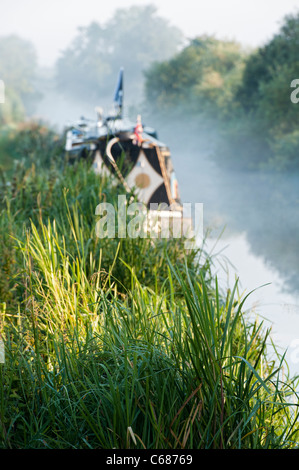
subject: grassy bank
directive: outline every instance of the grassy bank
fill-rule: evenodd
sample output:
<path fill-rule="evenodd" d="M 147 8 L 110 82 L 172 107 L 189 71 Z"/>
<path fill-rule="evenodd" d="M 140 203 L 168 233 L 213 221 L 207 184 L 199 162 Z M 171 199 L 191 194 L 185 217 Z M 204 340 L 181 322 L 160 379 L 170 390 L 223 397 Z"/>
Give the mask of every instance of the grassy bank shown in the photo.
<path fill-rule="evenodd" d="M 243 312 L 244 300 L 238 297 L 237 284 L 232 292 L 223 290 L 211 273 L 212 259 L 201 249 L 186 252 L 181 240 L 123 239 L 100 239 L 95 236 L 95 208 L 102 201 L 112 202 L 117 208 L 117 194 L 123 189 L 111 185 L 107 179 L 96 176 L 84 163 L 60 170 L 55 165 L 46 170 L 20 167 L 8 186 L 2 177 L 0 230 L 2 239 L 0 261 L 1 333 L 5 346 L 5 364 L 0 364 L 0 448 L 13 448 L 282 448 L 297 447 L 298 437 L 296 384 L 294 379 L 282 377 L 280 370 L 283 359 L 273 363 L 267 357 L 268 332 L 259 324 L 249 322 Z"/>

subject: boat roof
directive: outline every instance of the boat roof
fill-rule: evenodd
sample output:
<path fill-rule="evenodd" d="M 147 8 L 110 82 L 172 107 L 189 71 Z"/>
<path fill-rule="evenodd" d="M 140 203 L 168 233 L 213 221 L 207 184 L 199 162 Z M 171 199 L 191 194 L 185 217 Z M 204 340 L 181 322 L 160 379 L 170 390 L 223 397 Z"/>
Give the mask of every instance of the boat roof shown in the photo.
<path fill-rule="evenodd" d="M 133 135 L 136 124 L 125 118 L 121 118 L 109 117 L 102 121 L 99 121 L 82 118 L 73 125 L 72 128 L 84 133 L 85 139 L 89 140 L 96 139 L 94 140 L 100 139 L 108 135 L 115 135 L 123 133 L 129 133 Z M 149 141 L 160 147 L 168 148 L 165 143 L 162 142 L 152 135 L 155 133 L 155 129 L 147 126 L 144 126 L 142 134 L 144 141 Z"/>

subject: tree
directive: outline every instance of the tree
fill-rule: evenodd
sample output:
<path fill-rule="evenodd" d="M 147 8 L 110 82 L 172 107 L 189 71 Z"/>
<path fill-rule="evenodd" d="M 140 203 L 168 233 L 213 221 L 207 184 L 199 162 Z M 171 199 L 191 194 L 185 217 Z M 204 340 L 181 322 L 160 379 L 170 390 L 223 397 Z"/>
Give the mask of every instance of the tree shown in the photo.
<path fill-rule="evenodd" d="M 212 116 L 220 113 L 224 115 L 228 113 L 233 103 L 234 93 L 240 81 L 244 60 L 244 54 L 239 44 L 231 41 L 221 41 L 211 37 L 202 36 L 195 39 L 173 58 L 168 61 L 153 64 L 146 72 L 146 82 L 145 86 L 147 101 L 162 110 L 172 110 L 178 107 L 193 113 L 205 113 Z"/>
<path fill-rule="evenodd" d="M 163 60 L 172 56 L 178 49 L 183 40 L 183 36 L 179 29 L 168 24 L 166 20 L 157 16 L 155 6 L 148 5 L 141 7 L 134 6 L 128 9 L 120 9 L 116 11 L 113 17 L 104 25 L 94 22 L 88 26 L 79 28 L 78 34 L 68 48 L 64 50 L 56 65 L 57 86 L 60 91 L 74 99 L 87 101 L 96 106 L 107 98 L 107 104 L 111 103 L 119 69 L 122 65 L 125 70 L 125 95 L 127 103 L 135 103 L 142 98 L 143 80 L 143 70 L 149 66 L 154 60 Z"/>
<path fill-rule="evenodd" d="M 7 123 L 20 120 L 24 118 L 26 111 L 30 111 L 32 103 L 36 100 L 38 95 L 36 91 L 34 83 L 36 74 L 37 61 L 35 49 L 31 43 L 14 35 L 0 38 L 0 78 L 5 82 L 5 103 L 0 106 L 0 123 Z"/>
<path fill-rule="evenodd" d="M 289 15 L 285 17 L 284 22 L 279 32 L 265 46 L 260 48 L 248 58 L 244 72 L 242 82 L 237 92 L 236 97 L 246 111 L 255 110 L 259 108 L 262 100 L 268 100 L 268 95 L 272 95 L 275 88 L 279 88 L 281 93 L 288 98 L 285 101 L 285 105 L 289 105 L 289 91 L 291 81 L 298 76 L 299 58 L 298 59 L 299 40 L 299 14 L 295 15 Z M 278 94 L 271 101 L 277 103 Z M 291 107 L 287 106 L 283 110 L 291 110 Z M 280 100 L 279 107 L 283 104 Z M 276 86 L 272 85 L 276 82 Z M 284 83 L 284 88 L 281 87 Z"/>
<path fill-rule="evenodd" d="M 299 136 L 298 132 L 299 122 L 299 107 L 292 103 L 290 97 L 292 90 L 290 86 L 293 80 L 299 78 L 299 60 L 298 56 L 299 44 L 299 14 L 286 16 L 279 32 L 265 46 L 260 48 L 248 59 L 241 84 L 236 94 L 236 98 L 250 119 L 256 122 L 264 139 L 268 144 L 273 154 L 269 161 L 276 167 L 283 169 L 299 168 Z"/>

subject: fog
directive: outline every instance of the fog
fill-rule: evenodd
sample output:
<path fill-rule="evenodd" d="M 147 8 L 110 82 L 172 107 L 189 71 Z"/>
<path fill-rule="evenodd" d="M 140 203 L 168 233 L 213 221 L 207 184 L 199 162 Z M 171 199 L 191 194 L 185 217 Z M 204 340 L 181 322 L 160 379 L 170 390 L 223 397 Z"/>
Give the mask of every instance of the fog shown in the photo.
<path fill-rule="evenodd" d="M 202 202 L 204 206 L 204 228 L 211 231 L 208 243 L 210 249 L 216 238 L 224 231 L 214 251 L 227 247 L 218 259 L 215 268 L 225 283 L 233 284 L 235 275 L 240 276 L 241 290 L 248 291 L 266 283 L 272 283 L 261 290 L 249 300 L 248 308 L 254 305 L 258 314 L 266 316 L 274 325 L 274 332 L 283 347 L 289 347 L 299 334 L 299 257 L 298 242 L 299 220 L 298 213 L 299 189 L 299 175 L 288 175 L 227 170 L 218 163 L 221 143 L 217 126 L 199 119 L 193 121 L 188 115 L 176 120 L 170 115 L 162 117 L 153 111 L 149 113 L 144 105 L 141 89 L 143 81 L 137 57 L 128 49 L 129 69 L 125 67 L 125 112 L 133 118 L 141 111 L 145 123 L 157 129 L 159 138 L 170 148 L 183 202 Z M 43 9 L 36 0 L 24 2 L 13 0 L 2 7 L 4 12 L 1 35 L 16 34 L 32 41 L 36 47 L 39 66 L 36 81 L 36 87 L 41 96 L 30 116 L 43 119 L 60 132 L 63 127 L 82 116 L 95 118 L 95 106 L 104 106 L 105 112 L 111 107 L 117 78 L 116 74 L 110 74 L 96 100 L 89 100 L 80 95 L 70 98 L 66 90 L 57 89 L 55 63 L 77 34 L 77 27 L 96 21 L 103 24 L 113 17 L 114 7 L 125 7 L 145 2 L 112 1 L 108 5 L 90 0 L 83 2 L 43 2 Z M 165 0 L 150 2 L 157 5 L 157 13 L 163 15 L 170 23 L 183 31 L 184 38 L 206 33 L 222 38 L 227 37 L 236 39 L 246 46 L 255 47 L 263 43 L 275 33 L 283 16 L 298 7 L 298 1 L 285 1 L 263 2 L 216 1 L 206 2 L 185 1 L 179 6 Z M 234 265 L 228 264 L 229 273 L 223 270 L 219 261 L 225 262 L 225 254 Z M 130 77 L 138 77 L 140 89 L 135 94 Z M 297 361 L 290 359 L 290 366 L 294 371 L 299 372 Z M 115 61 L 110 67 L 114 70 L 125 64 Z M 82 87 L 88 90 L 89 84 L 83 80 Z"/>
<path fill-rule="evenodd" d="M 274 0 L 270 2 L 255 0 L 224 0 L 212 0 L 208 2 L 195 0 L 184 0 L 184 2 L 174 2 L 170 0 L 111 0 L 107 2 L 96 0 L 86 0 L 82 2 L 78 0 L 53 0 L 49 1 L 27 0 L 2 0 L 0 5 L 1 25 L 0 35 L 17 34 L 33 42 L 38 52 L 39 63 L 43 66 L 53 66 L 61 51 L 66 48 L 76 33 L 78 27 L 86 25 L 93 21 L 104 22 L 111 18 L 117 8 L 126 8 L 133 5 L 142 6 L 149 3 L 153 4 L 157 7 L 159 15 L 168 19 L 170 23 L 180 28 L 188 38 L 203 34 L 213 34 L 221 39 L 225 38 L 234 39 L 245 45 L 253 47 L 259 46 L 269 39 L 278 29 L 282 17 L 299 7 L 298 0 Z"/>
<path fill-rule="evenodd" d="M 173 123 L 170 116 L 168 122 L 157 120 L 160 136 L 171 148 L 173 161 L 178 177 L 182 199 L 187 202 L 202 202 L 204 206 L 204 229 L 209 235 L 205 249 L 216 256 L 214 270 L 219 277 L 221 285 L 232 288 L 238 277 L 240 293 L 248 293 L 256 289 L 249 297 L 245 305 L 253 317 L 257 316 L 265 321 L 265 327 L 272 327 L 272 336 L 282 353 L 288 348 L 287 359 L 292 372 L 299 373 L 298 361 L 294 351 L 299 332 L 299 248 L 298 244 L 299 222 L 299 174 L 278 174 L 271 172 L 246 171 L 227 169 L 220 165 L 215 157 L 216 153 L 221 153 L 221 141 L 217 127 L 205 122 L 192 122 L 186 117 L 186 121 Z"/>

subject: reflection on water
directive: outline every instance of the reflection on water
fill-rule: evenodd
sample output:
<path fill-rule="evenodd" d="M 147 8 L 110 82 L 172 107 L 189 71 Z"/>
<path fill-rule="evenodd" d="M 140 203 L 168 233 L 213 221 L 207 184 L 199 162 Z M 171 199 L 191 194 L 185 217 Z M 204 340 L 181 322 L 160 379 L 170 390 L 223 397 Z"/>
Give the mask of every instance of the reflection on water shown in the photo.
<path fill-rule="evenodd" d="M 299 292 L 299 241 L 298 237 L 299 229 L 299 175 L 270 175 L 253 173 L 249 174 L 243 173 L 233 173 L 225 174 L 218 171 L 220 176 L 225 179 L 227 187 L 222 186 L 223 196 L 219 198 L 217 208 L 224 218 L 229 233 L 239 233 L 244 231 L 252 253 L 263 258 L 264 262 L 273 272 L 277 271 L 284 282 L 284 288 L 292 293 Z"/>
<path fill-rule="evenodd" d="M 259 321 L 264 320 L 265 329 L 271 327 L 271 336 L 281 355 L 287 349 L 286 359 L 292 373 L 299 374 L 299 293 L 290 294 L 285 291 L 283 282 L 279 272 L 267 265 L 262 256 L 257 256 L 253 254 L 245 233 L 218 239 L 208 238 L 206 245 L 208 251 L 214 248 L 213 253 L 220 253 L 216 258 L 214 269 L 222 286 L 232 288 L 238 277 L 239 292 L 244 295 L 251 292 L 244 305 L 245 310 L 249 312 L 250 318 L 258 317 Z M 226 263 L 226 257 L 230 263 Z"/>
<path fill-rule="evenodd" d="M 211 229 L 211 234 L 208 242 L 210 246 L 225 227 L 224 233 L 217 244 L 217 251 L 227 246 L 223 253 L 235 267 L 230 266 L 228 277 L 218 265 L 218 270 L 222 275 L 223 284 L 227 283 L 231 286 L 235 280 L 235 274 L 239 277 L 242 291 L 248 292 L 270 282 L 270 284 L 256 291 L 248 298 L 247 308 L 254 307 L 254 313 L 269 320 L 266 325 L 272 324 L 272 336 L 276 344 L 282 347 L 281 352 L 288 348 L 287 357 L 291 372 L 299 374 L 299 175 L 289 175 L 253 172 L 244 172 L 224 169 L 225 165 L 218 166 L 212 159 L 214 137 L 217 133 L 205 134 L 195 129 L 174 132 L 170 125 L 162 127 L 163 139 L 170 146 L 181 190 L 183 202 L 202 202 L 204 206 L 204 226 Z"/>

